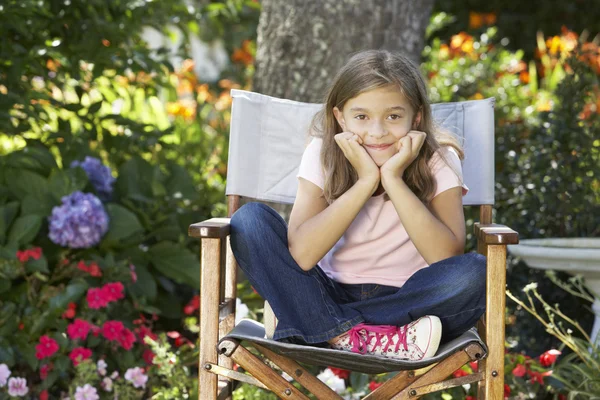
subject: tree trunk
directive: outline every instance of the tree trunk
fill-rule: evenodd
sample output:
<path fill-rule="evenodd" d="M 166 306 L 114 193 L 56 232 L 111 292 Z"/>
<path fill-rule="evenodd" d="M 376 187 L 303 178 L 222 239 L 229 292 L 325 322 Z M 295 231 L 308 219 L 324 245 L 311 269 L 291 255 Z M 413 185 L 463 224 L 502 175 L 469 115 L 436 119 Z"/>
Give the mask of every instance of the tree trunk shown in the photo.
<path fill-rule="evenodd" d="M 434 0 L 261 0 L 262 8 L 258 29 L 256 69 L 253 85 L 254 91 L 272 96 L 307 102 L 322 102 L 324 93 L 331 79 L 352 53 L 366 49 L 384 49 L 403 52 L 419 63 L 424 43 L 424 38 Z"/>
<path fill-rule="evenodd" d="M 261 0 L 262 9 L 259 22 L 253 91 L 272 96 L 306 102 L 321 103 L 331 79 L 353 53 L 367 49 L 383 49 L 403 52 L 419 63 L 424 43 L 424 38 L 434 0 Z M 288 221 L 292 206 L 266 202 Z"/>

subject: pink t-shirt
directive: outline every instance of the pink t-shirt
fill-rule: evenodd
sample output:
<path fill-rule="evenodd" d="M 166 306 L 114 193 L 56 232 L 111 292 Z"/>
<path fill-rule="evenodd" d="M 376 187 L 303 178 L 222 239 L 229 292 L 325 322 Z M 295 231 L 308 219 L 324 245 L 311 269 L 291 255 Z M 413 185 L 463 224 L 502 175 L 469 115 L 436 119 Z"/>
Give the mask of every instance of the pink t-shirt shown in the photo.
<path fill-rule="evenodd" d="M 340 239 L 318 264 L 328 276 L 338 282 L 353 284 L 369 283 L 400 287 L 417 271 L 429 265 L 420 254 L 409 237 L 391 201 L 384 201 L 384 194 L 370 197 L 349 227 Z M 436 152 L 429 163 L 436 181 L 436 191 L 434 197 L 451 188 L 462 186 L 464 196 L 469 189 L 462 182 L 462 170 L 460 160 L 455 150 L 450 147 L 444 147 L 438 151 L 445 151 L 448 162 L 452 163 L 453 168 L 449 167 Z M 304 152 L 297 177 L 303 178 L 324 189 L 324 176 L 320 161 L 320 154 L 322 139 L 314 137 Z"/>

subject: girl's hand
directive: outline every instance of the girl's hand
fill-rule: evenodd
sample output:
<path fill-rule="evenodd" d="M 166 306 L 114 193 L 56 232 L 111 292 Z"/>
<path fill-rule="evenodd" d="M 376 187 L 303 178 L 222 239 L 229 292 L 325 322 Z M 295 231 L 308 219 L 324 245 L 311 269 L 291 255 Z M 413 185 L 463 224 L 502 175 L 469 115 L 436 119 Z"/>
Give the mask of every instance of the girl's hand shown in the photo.
<path fill-rule="evenodd" d="M 381 177 L 384 178 L 392 178 L 396 177 L 401 178 L 406 169 L 417 157 L 424 142 L 426 137 L 426 133 L 419 131 L 411 130 L 408 134 L 401 138 L 397 143 L 397 153 L 389 159 L 380 167 Z"/>
<path fill-rule="evenodd" d="M 341 149 L 346 157 L 357 172 L 360 180 L 363 180 L 367 182 L 379 183 L 380 177 L 380 172 L 378 167 L 371 157 L 362 146 L 363 141 L 359 136 L 351 132 L 341 132 L 343 133 L 336 134 L 334 138 L 337 144 Z"/>

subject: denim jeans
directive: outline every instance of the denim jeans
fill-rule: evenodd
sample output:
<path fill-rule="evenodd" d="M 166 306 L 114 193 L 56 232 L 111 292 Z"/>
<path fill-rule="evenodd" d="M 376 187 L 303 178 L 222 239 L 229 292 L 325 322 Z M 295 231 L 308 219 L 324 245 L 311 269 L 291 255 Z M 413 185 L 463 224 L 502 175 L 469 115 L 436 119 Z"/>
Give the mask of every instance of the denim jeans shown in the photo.
<path fill-rule="evenodd" d="M 473 326 L 485 311 L 486 258 L 476 253 L 469 253 L 439 261 L 413 274 L 401 288 L 376 284 L 343 284 L 330 279 L 318 265 L 308 271 L 302 270 L 290 254 L 287 237 L 287 224 L 275 210 L 261 203 L 248 203 L 240 208 L 231 218 L 231 246 L 237 262 L 257 292 L 269 302 L 279 321 L 273 339 L 294 343 L 327 346 L 327 341 L 345 332 L 359 323 L 402 326 L 425 315 L 434 315 L 440 317 L 442 324 L 442 343 L 460 335 Z"/>

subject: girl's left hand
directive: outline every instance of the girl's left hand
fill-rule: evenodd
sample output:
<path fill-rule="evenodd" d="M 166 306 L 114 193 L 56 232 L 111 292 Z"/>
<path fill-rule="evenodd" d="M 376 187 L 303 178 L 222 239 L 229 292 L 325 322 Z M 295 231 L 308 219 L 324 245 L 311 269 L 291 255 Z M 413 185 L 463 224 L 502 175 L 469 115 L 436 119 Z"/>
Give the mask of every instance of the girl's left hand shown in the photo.
<path fill-rule="evenodd" d="M 401 138 L 397 143 L 397 153 L 393 156 L 380 167 L 380 174 L 382 179 L 386 177 L 390 178 L 397 177 L 401 178 L 406 169 L 417 157 L 424 142 L 426 137 L 426 133 L 421 131 L 411 130 L 408 134 Z"/>

